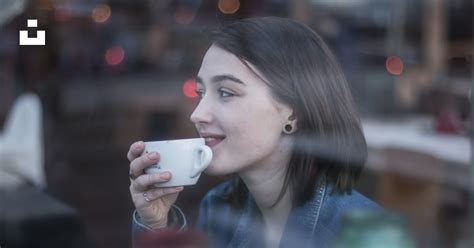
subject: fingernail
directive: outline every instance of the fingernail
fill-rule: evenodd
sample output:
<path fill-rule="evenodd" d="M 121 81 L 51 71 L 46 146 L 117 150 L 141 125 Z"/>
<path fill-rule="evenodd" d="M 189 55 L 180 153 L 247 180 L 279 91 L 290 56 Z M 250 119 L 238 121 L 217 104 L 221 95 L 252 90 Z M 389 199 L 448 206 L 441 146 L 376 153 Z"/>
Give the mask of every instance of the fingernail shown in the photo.
<path fill-rule="evenodd" d="M 183 190 L 185 188 L 181 186 L 179 187 L 178 187 L 174 190 L 178 192 Z"/>
<path fill-rule="evenodd" d="M 141 149 L 142 147 L 142 141 L 139 141 L 134 144 L 134 149 Z"/>
<path fill-rule="evenodd" d="M 161 179 L 169 179 L 171 175 L 169 174 L 171 173 L 166 172 L 160 175 Z"/>
<path fill-rule="evenodd" d="M 158 154 L 155 152 L 151 153 L 150 153 L 147 155 L 150 160 L 157 160 L 158 158 Z"/>

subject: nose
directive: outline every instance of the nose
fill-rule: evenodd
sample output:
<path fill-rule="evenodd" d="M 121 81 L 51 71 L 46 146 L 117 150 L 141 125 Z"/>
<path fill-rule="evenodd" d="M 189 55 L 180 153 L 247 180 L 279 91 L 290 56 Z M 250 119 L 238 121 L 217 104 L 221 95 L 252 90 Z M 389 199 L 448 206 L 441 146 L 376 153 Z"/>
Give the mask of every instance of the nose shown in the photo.
<path fill-rule="evenodd" d="M 211 109 L 208 103 L 205 102 L 203 98 L 196 107 L 190 117 L 190 120 L 196 125 L 202 123 L 210 123 L 212 120 L 212 114 Z"/>

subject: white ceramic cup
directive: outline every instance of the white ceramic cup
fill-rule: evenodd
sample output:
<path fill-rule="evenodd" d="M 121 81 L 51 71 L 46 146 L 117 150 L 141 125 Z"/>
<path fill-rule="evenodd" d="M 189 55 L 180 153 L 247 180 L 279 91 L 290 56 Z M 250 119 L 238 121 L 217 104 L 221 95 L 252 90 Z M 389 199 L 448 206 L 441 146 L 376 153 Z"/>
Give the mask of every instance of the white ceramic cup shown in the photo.
<path fill-rule="evenodd" d="M 212 150 L 207 146 L 205 144 L 204 138 L 196 138 L 192 139 L 184 139 L 160 141 L 145 142 L 145 146 L 144 153 L 157 152 L 161 155 L 158 163 L 149 167 L 145 171 L 147 174 L 160 173 L 167 171 L 171 172 L 172 177 L 169 181 L 154 185 L 157 187 L 171 187 L 189 185 L 193 185 L 197 183 L 202 171 L 204 171 L 212 160 Z"/>

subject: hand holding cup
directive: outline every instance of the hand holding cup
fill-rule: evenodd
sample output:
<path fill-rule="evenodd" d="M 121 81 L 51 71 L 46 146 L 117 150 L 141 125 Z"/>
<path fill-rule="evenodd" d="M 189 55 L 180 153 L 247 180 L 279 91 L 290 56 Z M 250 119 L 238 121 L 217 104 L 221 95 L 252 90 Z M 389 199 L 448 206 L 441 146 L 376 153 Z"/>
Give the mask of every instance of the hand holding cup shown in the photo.
<path fill-rule="evenodd" d="M 144 153 L 145 146 L 144 142 L 140 141 L 132 144 L 128 152 L 127 157 L 130 162 L 130 194 L 142 223 L 154 229 L 163 228 L 167 226 L 168 218 L 168 213 L 171 207 L 176 201 L 179 194 L 183 189 L 183 187 L 157 188 L 154 185 L 166 182 L 172 178 L 172 174 L 168 171 L 160 173 L 149 174 L 145 174 L 144 170 L 148 167 L 157 163 L 160 161 L 160 155 L 158 152 Z"/>
<path fill-rule="evenodd" d="M 194 139 L 187 139 L 149 142 L 138 141 L 131 146 L 127 156 L 130 162 L 130 192 L 137 211 L 143 224 L 153 228 L 161 228 L 166 227 L 168 214 L 172 205 L 176 202 L 179 192 L 183 190 L 182 186 L 196 184 L 202 171 L 206 169 L 212 159 L 212 150 L 205 143 L 203 138 L 198 138 Z"/>

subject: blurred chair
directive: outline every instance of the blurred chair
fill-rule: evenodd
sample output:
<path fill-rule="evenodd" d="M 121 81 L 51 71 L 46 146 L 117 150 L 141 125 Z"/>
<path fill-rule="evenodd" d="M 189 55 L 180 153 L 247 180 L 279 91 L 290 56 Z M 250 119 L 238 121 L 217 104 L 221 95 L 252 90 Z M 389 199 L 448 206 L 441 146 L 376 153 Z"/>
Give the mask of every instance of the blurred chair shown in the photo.
<path fill-rule="evenodd" d="M 46 191 L 46 182 L 43 158 L 44 154 L 42 120 L 42 109 L 39 97 L 33 94 L 22 94 L 14 103 L 5 123 L 3 131 L 0 136 L 0 245 L 12 248 L 41 247 L 90 247 L 80 216 L 74 209 L 50 195 Z"/>
<path fill-rule="evenodd" d="M 441 202 L 441 191 L 442 163 L 435 157 L 410 150 L 394 148 L 387 148 L 382 150 L 385 165 L 377 184 L 375 195 L 376 201 L 384 207 L 399 212 L 407 218 L 418 242 L 420 247 L 437 247 L 432 245 L 437 243 L 439 234 L 438 225 L 438 220 Z"/>
<path fill-rule="evenodd" d="M 93 247 L 87 237 L 85 228 L 80 215 L 76 210 L 40 189 L 29 186 L 23 186 L 10 191 L 0 190 L 0 246 L 7 248 L 29 248 L 33 247 L 42 248 L 82 248 Z"/>
<path fill-rule="evenodd" d="M 42 107 L 39 97 L 33 94 L 24 94 L 16 99 L 10 112 L 6 120 L 3 131 L 0 135 L 0 189 L 13 188 L 26 184 L 31 184 L 42 189 L 46 187 L 46 182 L 43 161 L 44 155 L 42 121 Z"/>

